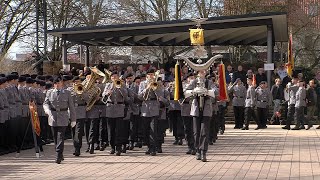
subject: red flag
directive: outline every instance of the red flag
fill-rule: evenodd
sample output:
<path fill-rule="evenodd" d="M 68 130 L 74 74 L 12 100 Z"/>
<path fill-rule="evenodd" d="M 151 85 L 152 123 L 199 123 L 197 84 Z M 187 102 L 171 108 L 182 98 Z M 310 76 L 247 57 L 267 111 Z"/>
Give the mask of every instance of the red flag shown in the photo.
<path fill-rule="evenodd" d="M 252 77 L 253 81 L 253 86 L 255 87 L 257 85 L 256 82 L 256 76 L 257 75 L 253 74 L 253 79 Z"/>
<path fill-rule="evenodd" d="M 33 128 L 35 132 L 39 137 L 40 135 L 40 133 L 41 131 L 39 117 L 38 115 L 37 108 L 34 102 L 29 102 L 30 115 L 31 117 Z"/>
<path fill-rule="evenodd" d="M 222 61 L 221 64 L 219 66 L 219 100 L 222 101 L 229 101 L 229 98 L 227 90 L 226 77 L 225 70 L 225 66 Z"/>
<path fill-rule="evenodd" d="M 294 67 L 294 61 L 292 49 L 292 33 L 290 32 L 289 40 L 288 45 L 288 62 L 286 63 L 287 73 L 291 78 L 292 76 L 292 75 Z"/>

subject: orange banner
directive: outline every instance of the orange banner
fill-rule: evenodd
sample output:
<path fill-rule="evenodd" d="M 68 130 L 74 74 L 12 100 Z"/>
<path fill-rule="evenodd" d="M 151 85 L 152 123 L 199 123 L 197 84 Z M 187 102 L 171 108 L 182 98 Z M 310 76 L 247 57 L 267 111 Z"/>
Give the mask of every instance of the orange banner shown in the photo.
<path fill-rule="evenodd" d="M 39 118 L 37 110 L 37 107 L 34 102 L 29 102 L 30 115 L 31 117 L 33 128 L 35 132 L 39 137 L 41 132 L 41 131 Z"/>
<path fill-rule="evenodd" d="M 290 32 L 289 40 L 288 45 L 288 61 L 286 65 L 287 70 L 287 74 L 291 77 L 292 77 L 294 66 L 294 61 L 292 47 L 292 33 Z"/>
<path fill-rule="evenodd" d="M 222 101 L 229 101 L 229 98 L 227 90 L 226 77 L 225 70 L 225 66 L 221 61 L 221 64 L 219 66 L 219 100 Z"/>

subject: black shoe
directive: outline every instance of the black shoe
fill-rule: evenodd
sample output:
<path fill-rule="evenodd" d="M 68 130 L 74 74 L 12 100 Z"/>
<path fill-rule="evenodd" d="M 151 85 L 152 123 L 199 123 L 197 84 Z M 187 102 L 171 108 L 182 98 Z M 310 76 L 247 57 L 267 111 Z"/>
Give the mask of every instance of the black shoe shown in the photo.
<path fill-rule="evenodd" d="M 191 155 L 196 155 L 196 149 L 193 149 L 191 153 Z"/>
<path fill-rule="evenodd" d="M 305 129 L 305 127 L 306 126 L 302 125 L 298 128 L 303 129 Z"/>
<path fill-rule="evenodd" d="M 121 155 L 121 151 L 116 151 L 116 156 L 120 156 Z"/>
<path fill-rule="evenodd" d="M 90 147 L 89 153 L 92 154 L 94 154 L 94 149 L 95 151 L 94 144 L 91 144 Z"/>
<path fill-rule="evenodd" d="M 187 152 L 185 153 L 187 154 L 191 154 L 192 153 L 192 149 L 189 148 Z"/>
<path fill-rule="evenodd" d="M 173 143 L 173 145 L 177 145 L 179 141 L 177 138 Z"/>
<path fill-rule="evenodd" d="M 245 126 L 246 127 L 241 128 L 241 130 L 249 130 L 249 127 Z"/>
<path fill-rule="evenodd" d="M 258 130 L 261 129 L 259 126 L 254 129 L 254 130 Z"/>
<path fill-rule="evenodd" d="M 290 130 L 300 130 L 300 128 L 295 126 L 295 127 Z"/>
<path fill-rule="evenodd" d="M 178 144 L 178 145 L 182 145 L 183 144 L 183 140 L 181 139 L 179 139 Z"/>
<path fill-rule="evenodd" d="M 149 154 L 152 156 L 156 156 L 156 152 L 154 151 Z"/>
<path fill-rule="evenodd" d="M 105 145 L 105 147 L 109 147 L 110 146 L 108 141 Z"/>
<path fill-rule="evenodd" d="M 90 151 L 90 147 L 89 145 L 85 152 L 88 153 Z"/>
<path fill-rule="evenodd" d="M 142 148 L 142 143 L 140 141 L 138 144 L 139 149 L 140 148 Z"/>
<path fill-rule="evenodd" d="M 209 145 L 213 145 L 214 144 L 212 140 L 210 142 L 209 140 Z"/>
<path fill-rule="evenodd" d="M 97 145 L 94 150 L 100 150 L 100 146 L 98 145 Z"/>
<path fill-rule="evenodd" d="M 315 129 L 320 129 L 320 124 L 319 126 Z"/>
<path fill-rule="evenodd" d="M 150 153 L 150 150 L 149 149 L 144 153 L 147 155 L 151 154 Z"/>
<path fill-rule="evenodd" d="M 80 149 L 76 149 L 74 153 L 72 154 L 77 157 L 80 156 Z"/>
<path fill-rule="evenodd" d="M 240 129 L 240 127 L 235 126 L 234 129 Z"/>
<path fill-rule="evenodd" d="M 205 152 L 202 152 L 201 160 L 202 162 L 206 162 L 207 161 L 206 154 Z"/>
<path fill-rule="evenodd" d="M 201 160 L 201 154 L 202 153 L 198 152 L 196 158 L 196 160 Z"/>
<path fill-rule="evenodd" d="M 133 150 L 134 148 L 134 144 L 135 143 L 131 142 L 129 144 L 129 150 Z"/>
<path fill-rule="evenodd" d="M 112 148 L 109 153 L 112 154 L 116 153 L 115 152 L 115 149 L 113 148 Z"/>
<path fill-rule="evenodd" d="M 220 130 L 220 134 L 223 135 L 224 134 L 224 130 Z"/>
<path fill-rule="evenodd" d="M 162 148 L 160 145 L 157 149 L 158 154 L 159 153 L 163 153 Z"/>
<path fill-rule="evenodd" d="M 127 149 L 126 150 L 126 146 L 123 147 L 121 152 L 124 153 L 126 153 Z"/>
<path fill-rule="evenodd" d="M 61 158 L 57 158 L 55 161 L 55 163 L 60 164 L 62 160 Z"/>
<path fill-rule="evenodd" d="M 314 126 L 312 125 L 307 125 L 309 126 L 305 129 L 308 130 L 312 127 Z"/>
<path fill-rule="evenodd" d="M 64 156 L 62 154 L 61 160 L 64 161 Z"/>
<path fill-rule="evenodd" d="M 260 128 L 262 129 L 267 129 L 267 126 L 265 125 Z"/>
<path fill-rule="evenodd" d="M 43 146 L 42 145 L 40 146 L 39 147 L 40 152 L 43 152 Z"/>
<path fill-rule="evenodd" d="M 284 129 L 290 130 L 291 129 L 290 126 L 285 126 L 281 128 Z"/>

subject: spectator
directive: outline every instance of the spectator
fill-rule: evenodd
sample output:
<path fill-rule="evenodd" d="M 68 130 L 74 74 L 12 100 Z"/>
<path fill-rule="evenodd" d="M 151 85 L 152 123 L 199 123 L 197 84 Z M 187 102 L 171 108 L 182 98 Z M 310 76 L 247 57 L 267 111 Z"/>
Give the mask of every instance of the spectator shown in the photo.
<path fill-rule="evenodd" d="M 150 60 L 147 62 L 149 63 L 144 66 L 144 70 L 147 71 L 152 67 L 151 61 Z"/>
<path fill-rule="evenodd" d="M 246 77 L 249 78 L 253 78 L 253 73 L 252 69 L 249 69 L 247 72 Z M 257 84 L 257 83 L 256 82 L 256 84 Z M 259 84 L 258 83 L 258 85 L 259 85 Z"/>
<path fill-rule="evenodd" d="M 183 79 L 187 77 L 188 73 L 188 67 L 187 66 L 183 66 L 182 69 L 182 73 Z"/>
<path fill-rule="evenodd" d="M 298 80 L 300 81 L 304 80 L 303 73 L 298 73 Z"/>
<path fill-rule="evenodd" d="M 265 73 L 264 74 L 264 69 L 263 68 L 259 68 L 258 70 L 258 74 L 256 76 L 256 83 L 259 84 L 261 84 L 259 83 L 263 81 L 267 82 L 267 77 Z"/>
<path fill-rule="evenodd" d="M 232 80 L 233 73 L 233 69 L 231 65 L 228 65 L 226 71 L 226 83 L 229 84 L 230 84 L 230 83 Z"/>
<path fill-rule="evenodd" d="M 284 66 L 283 64 L 282 64 L 278 67 L 277 72 L 281 80 L 283 81 L 283 80 L 288 74 L 287 75 L 287 70 Z"/>
<path fill-rule="evenodd" d="M 174 81 L 174 74 L 175 68 L 171 67 L 169 72 L 166 74 L 165 79 L 166 80 L 170 82 Z"/>
<path fill-rule="evenodd" d="M 135 74 L 137 76 L 141 76 L 142 74 L 146 74 L 146 70 L 145 72 L 144 69 L 143 65 L 139 65 Z"/>
<path fill-rule="evenodd" d="M 275 80 L 275 84 L 272 86 L 271 90 L 274 106 L 273 110 L 273 114 L 271 118 L 271 122 L 277 121 L 275 120 L 279 117 L 277 117 L 277 112 L 279 112 L 281 108 L 281 103 L 284 99 L 284 89 L 282 85 L 281 84 L 281 80 L 282 79 L 278 78 Z"/>
<path fill-rule="evenodd" d="M 314 115 L 316 110 L 317 100 L 317 95 L 315 89 L 315 82 L 314 80 L 310 80 L 309 82 L 309 86 L 306 91 L 307 91 L 306 95 L 307 103 L 307 115 L 306 122 L 308 126 L 306 130 L 308 130 L 313 126 L 311 122 L 313 119 L 314 121 Z"/>
<path fill-rule="evenodd" d="M 232 79 L 232 83 L 233 83 L 237 80 L 236 79 L 240 78 L 243 83 L 246 84 L 247 82 L 246 78 L 247 80 L 246 74 L 243 70 L 243 68 L 240 64 L 238 67 L 238 71 L 236 71 L 233 75 Z"/>

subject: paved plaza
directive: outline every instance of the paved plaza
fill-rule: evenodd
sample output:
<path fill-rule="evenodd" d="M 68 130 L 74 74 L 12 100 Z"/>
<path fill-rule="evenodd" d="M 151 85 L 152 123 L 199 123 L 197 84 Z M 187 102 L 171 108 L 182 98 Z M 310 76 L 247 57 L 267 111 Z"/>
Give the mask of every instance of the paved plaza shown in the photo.
<path fill-rule="evenodd" d="M 187 149 L 185 144 L 182 146 L 172 145 L 173 139 L 172 134 L 168 133 L 163 147 L 164 153 L 156 156 L 148 156 L 144 154 L 146 147 L 141 149 L 137 148 L 120 156 L 109 155 L 107 151 L 97 151 L 92 155 L 82 152 L 82 156 L 77 158 L 72 155 L 73 150 L 71 140 L 66 141 L 65 160 L 59 165 L 54 162 L 55 155 L 52 144 L 44 146 L 45 155 L 39 159 L 35 159 L 34 150 L 27 150 L 22 152 L 20 158 L 15 158 L 15 154 L 11 154 L 0 156 L 0 179 L 113 179 L 246 179 L 320 179 L 320 131 L 313 128 L 309 130 L 291 131 L 283 130 L 278 126 L 268 126 L 268 129 L 258 130 L 252 130 L 256 125 L 252 125 L 250 131 L 234 130 L 232 125 L 228 125 L 224 135 L 220 135 L 217 143 L 209 147 L 208 157 L 208 162 L 197 161 L 194 156 L 184 154 Z"/>

